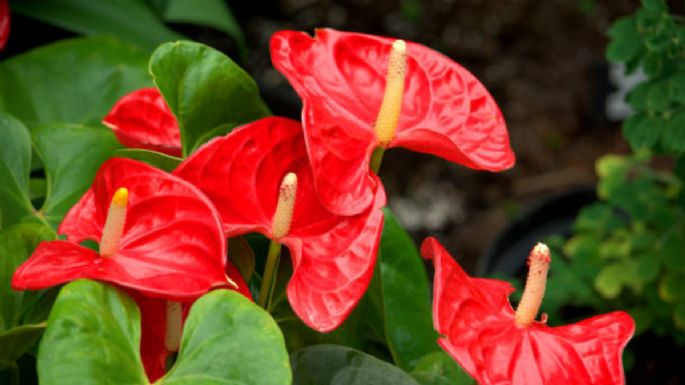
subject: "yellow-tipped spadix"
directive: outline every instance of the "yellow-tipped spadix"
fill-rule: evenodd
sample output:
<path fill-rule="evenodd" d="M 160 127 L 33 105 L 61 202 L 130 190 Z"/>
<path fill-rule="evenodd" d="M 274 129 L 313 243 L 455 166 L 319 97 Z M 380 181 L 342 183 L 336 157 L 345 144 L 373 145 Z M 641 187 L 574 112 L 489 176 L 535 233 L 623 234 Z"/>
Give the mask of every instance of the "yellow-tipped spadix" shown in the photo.
<path fill-rule="evenodd" d="M 114 255 L 118 248 L 125 224 L 129 193 L 127 189 L 122 187 L 117 190 L 113 195 L 106 219 L 103 229 L 101 239 L 99 246 L 99 251 L 101 256 L 108 257 Z"/>
<path fill-rule="evenodd" d="M 529 270 L 527 279 L 522 297 L 515 314 L 515 320 L 518 325 L 525 326 L 529 326 L 534 322 L 539 310 L 544 296 L 548 272 L 551 261 L 549 248 L 545 244 L 539 243 L 532 249 L 528 259 Z"/>
<path fill-rule="evenodd" d="M 377 139 L 381 146 L 384 147 L 390 143 L 394 136 L 400 116 L 404 91 L 407 68 L 407 52 L 406 43 L 402 40 L 396 40 L 392 46 L 388 62 L 385 91 L 379 112 L 376 119 L 375 128 Z"/>

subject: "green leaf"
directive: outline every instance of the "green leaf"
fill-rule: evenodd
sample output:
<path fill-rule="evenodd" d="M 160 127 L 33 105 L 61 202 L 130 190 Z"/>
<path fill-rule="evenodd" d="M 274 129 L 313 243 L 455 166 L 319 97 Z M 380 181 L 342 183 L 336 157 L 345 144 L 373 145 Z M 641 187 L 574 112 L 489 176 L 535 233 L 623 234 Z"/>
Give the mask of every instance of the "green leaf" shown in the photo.
<path fill-rule="evenodd" d="M 0 232 L 0 347 L 0 366 L 10 364 L 25 352 L 32 347 L 43 331 L 44 325 L 36 324 L 44 321 L 51 306 L 52 297 L 47 291 L 14 291 L 11 287 L 11 282 L 14 272 L 31 254 L 40 241 L 54 239 L 54 234 L 47 226 L 37 223 L 22 223 L 6 229 Z"/>
<path fill-rule="evenodd" d="M 595 281 L 595 287 L 600 293 L 604 297 L 608 299 L 615 299 L 620 293 L 623 286 L 623 281 L 622 276 L 625 271 L 624 263 L 616 263 L 614 264 L 608 265 L 601 270 Z"/>
<path fill-rule="evenodd" d="M 244 236 L 236 236 L 228 239 L 229 258 L 231 262 L 239 271 L 246 282 L 248 282 L 255 270 L 255 262 L 256 258 L 252 248 Z"/>
<path fill-rule="evenodd" d="M 648 115 L 641 113 L 633 115 L 624 122 L 623 131 L 624 136 L 629 142 L 631 146 L 635 151 L 643 148 L 651 148 L 657 143 L 663 126 L 663 121 L 657 117 Z"/>
<path fill-rule="evenodd" d="M 448 354 L 441 350 L 429 354 L 423 357 L 416 366 L 416 371 L 411 374 L 424 385 L 436 385 L 443 384 L 443 379 L 448 380 L 448 383 L 454 385 L 476 385 L 475 380 L 468 375 Z"/>
<path fill-rule="evenodd" d="M 109 129 L 66 124 L 51 124 L 35 127 L 32 132 L 35 151 L 42 160 L 45 165 L 48 182 L 48 189 L 44 205 L 39 211 L 55 229 L 69 209 L 76 203 L 91 184 L 100 165 L 111 156 L 120 146 L 113 133 Z"/>
<path fill-rule="evenodd" d="M 103 1 L 81 0 L 17 0 L 10 3 L 12 11 L 52 24 L 77 33 L 90 36 L 97 35 L 109 35 L 151 51 L 159 45 L 165 42 L 182 39 L 184 36 L 167 27 L 151 10 L 144 2 L 137 0 L 111 0 Z"/>
<path fill-rule="evenodd" d="M 685 301 L 685 274 L 667 273 L 661 280 L 659 286 L 659 296 L 664 300 L 668 302 L 674 302 Z"/>
<path fill-rule="evenodd" d="M 671 89 L 669 81 L 661 81 L 659 82 L 650 83 L 649 90 L 647 95 L 646 104 L 649 111 L 654 112 L 659 112 L 666 111 L 669 107 L 671 103 Z"/>
<path fill-rule="evenodd" d="M 33 209 L 28 194 L 29 177 L 31 158 L 31 143 L 29 133 L 25 126 L 19 121 L 8 114 L 0 112 L 0 130 L 3 138 L 0 142 L 0 229 L 18 223 L 20 219 L 32 213 Z"/>
<path fill-rule="evenodd" d="M 685 152 L 685 111 L 678 111 L 669 119 L 663 132 L 661 141 L 664 148 L 671 153 L 678 154 Z"/>
<path fill-rule="evenodd" d="M 642 0 L 642 3 L 645 8 L 650 10 L 652 11 L 665 12 L 669 11 L 664 0 Z"/>
<path fill-rule="evenodd" d="M 614 62 L 626 62 L 631 60 L 637 56 L 642 49 L 642 44 L 636 43 L 641 41 L 641 36 L 638 30 L 634 18 L 630 17 L 625 17 L 616 21 L 609 30 L 608 34 L 612 38 L 606 52 L 607 60 Z"/>
<path fill-rule="evenodd" d="M 163 16 L 165 20 L 171 22 L 195 24 L 212 27 L 225 33 L 234 39 L 241 49 L 245 49 L 245 39 L 238 22 L 235 18 L 231 10 L 223 0 L 195 0 L 191 2 L 184 0 L 168 0 Z"/>
<path fill-rule="evenodd" d="M 334 345 L 314 345 L 298 351 L 292 354 L 291 361 L 293 372 L 293 385 L 336 385 L 340 384 L 371 385 L 419 385 L 412 377 L 398 368 L 369 355 L 346 347 Z"/>
<path fill-rule="evenodd" d="M 98 125 L 114 103 L 124 94 L 151 84 L 149 76 L 146 72 L 147 55 L 133 46 L 127 45 L 110 38 L 81 38 L 62 41 L 35 49 L 0 63 L 0 110 L 8 112 L 23 122 L 30 128 L 38 124 L 58 122 L 79 123 Z"/>
<path fill-rule="evenodd" d="M 115 151 L 114 156 L 127 158 L 141 161 L 150 165 L 168 172 L 172 172 L 183 159 L 155 151 L 141 149 L 123 148 Z"/>
<path fill-rule="evenodd" d="M 215 136 L 222 135 L 237 126 L 268 115 L 269 111 L 261 100 L 254 80 L 227 56 L 205 45 L 191 42 L 176 42 L 164 44 L 155 51 L 150 61 L 149 70 L 170 108 L 178 119 L 184 156 L 189 154 L 200 145 Z"/>
<path fill-rule="evenodd" d="M 139 354 L 140 338 L 140 313 L 134 301 L 118 289 L 93 281 L 79 280 L 64 287 L 58 298 L 48 321 L 48 326 L 39 350 L 38 369 L 42 385 L 100 383 L 104 380 L 111 384 L 148 384 Z M 155 384 L 234 384 L 257 385 L 289 385 L 291 377 L 287 355 L 282 336 L 275 323 L 266 312 L 240 294 L 224 290 L 216 290 L 200 298 L 192 307 L 185 324 L 180 350 L 174 367 Z"/>
<path fill-rule="evenodd" d="M 685 302 L 681 302 L 675 307 L 673 317 L 675 325 L 679 328 L 685 330 Z"/>
<path fill-rule="evenodd" d="M 278 327 L 269 314 L 255 304 L 236 292 L 225 290 L 216 290 L 204 296 L 194 304 L 186 321 L 180 350 L 176 364 L 160 383 L 181 385 L 210 384 L 281 385 L 289 385 L 291 381 L 291 371 L 283 337 Z"/>
<path fill-rule="evenodd" d="M 140 338 L 140 313 L 134 301 L 121 291 L 101 283 L 85 280 L 79 280 L 66 285 L 59 294 L 48 320 L 48 326 L 40 346 L 37 366 L 41 385 L 84 384 L 102 382 L 112 384 L 148 384 L 139 354 Z"/>
<path fill-rule="evenodd" d="M 416 249 L 412 240 L 404 230 L 390 210 L 386 209 L 384 226 L 378 258 L 385 323 L 385 330 L 389 346 L 396 364 L 407 371 L 412 370 L 420 358 L 439 349 L 437 342 L 438 335 L 433 327 L 429 284 L 423 260 Z"/>

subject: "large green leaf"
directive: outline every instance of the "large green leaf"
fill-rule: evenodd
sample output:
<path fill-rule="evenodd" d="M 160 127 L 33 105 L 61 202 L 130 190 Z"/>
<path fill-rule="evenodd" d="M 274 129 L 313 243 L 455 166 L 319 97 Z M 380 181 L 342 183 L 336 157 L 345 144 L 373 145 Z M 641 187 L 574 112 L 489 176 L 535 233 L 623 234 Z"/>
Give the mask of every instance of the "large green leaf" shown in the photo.
<path fill-rule="evenodd" d="M 111 0 L 103 1 L 81 0 L 18 0 L 10 2 L 12 11 L 50 23 L 74 32 L 86 35 L 111 35 L 129 43 L 134 44 L 151 51 L 159 45 L 165 42 L 182 39 L 182 35 L 167 27 L 152 11 L 145 2 L 138 0 Z"/>
<path fill-rule="evenodd" d="M 184 155 L 187 155 L 204 142 L 215 136 L 225 134 L 238 125 L 249 122 L 268 115 L 269 111 L 260 98 L 256 84 L 253 79 L 229 58 L 223 54 L 205 45 L 191 42 L 166 43 L 157 49 L 150 60 L 149 70 L 170 108 L 178 119 Z"/>
<path fill-rule="evenodd" d="M 39 350 L 38 369 L 41 384 L 148 384 L 139 355 L 140 335 L 140 314 L 135 302 L 121 291 L 101 283 L 81 279 L 65 286 L 58 298 L 48 321 L 48 327 Z M 224 290 L 216 290 L 204 296 L 194 304 L 186 321 L 180 351 L 174 367 L 156 384 L 233 384 L 256 385 L 287 385 L 291 383 L 291 375 L 283 338 L 275 323 L 266 312 L 239 294 Z"/>
<path fill-rule="evenodd" d="M 36 127 L 32 130 L 34 149 L 45 165 L 48 182 L 47 194 L 44 205 L 39 212 L 53 227 L 57 227 L 68 210 L 76 203 L 91 184 L 100 165 L 111 156 L 120 145 L 110 130 L 104 128 L 67 124 L 50 124 Z"/>
<path fill-rule="evenodd" d="M 472 385 L 476 384 L 475 380 L 470 377 L 448 354 L 441 350 L 429 354 L 425 356 L 417 363 L 415 371 L 411 373 L 413 377 L 423 385 L 441 385 L 445 384 L 458 385 Z"/>
<path fill-rule="evenodd" d="M 107 37 L 74 39 L 57 42 L 14 57 L 0 64 L 0 111 L 9 112 L 30 128 L 39 124 L 58 122 L 81 123 L 98 125 L 114 103 L 123 95 L 133 90 L 151 85 L 149 76 L 146 72 L 147 55 L 135 47 Z"/>
<path fill-rule="evenodd" d="M 298 351 L 291 356 L 291 363 L 293 370 L 293 385 L 345 385 L 349 384 L 362 385 L 419 385 L 412 377 L 395 366 L 359 351 L 338 345 L 314 345 Z"/>
<path fill-rule="evenodd" d="M 408 371 L 412 370 L 420 358 L 440 348 L 436 343 L 438 336 L 433 327 L 429 283 L 424 263 L 412 241 L 390 210 L 386 209 L 384 229 L 382 236 L 378 261 L 380 268 L 380 278 L 387 340 L 395 362 L 398 366 Z"/>
<path fill-rule="evenodd" d="M 29 133 L 25 126 L 15 118 L 5 113 L 0 113 L 0 130 L 3 138 L 0 142 L 0 229 L 19 222 L 21 218 L 31 214 L 33 210 L 28 194 L 30 165 L 31 161 L 31 143 Z"/>
<path fill-rule="evenodd" d="M 0 347 L 0 365 L 6 365 L 10 364 L 31 348 L 44 329 L 44 324 L 37 324 L 45 320 L 51 304 L 52 295 L 44 291 L 13 291 L 10 285 L 13 273 L 19 265 L 25 261 L 41 241 L 53 239 L 55 234 L 45 225 L 38 223 L 23 223 L 11 227 L 0 232 Z"/>
<path fill-rule="evenodd" d="M 122 292 L 104 284 L 85 280 L 80 280 L 67 285 L 61 290 L 48 320 L 48 326 L 39 349 L 38 360 L 38 373 L 41 384 L 45 385 L 60 384 L 148 384 L 139 354 L 140 338 L 140 314 L 135 302 Z"/>
<path fill-rule="evenodd" d="M 268 313 L 238 293 L 225 290 L 216 290 L 204 296 L 193 306 L 186 322 L 180 351 L 176 364 L 168 374 L 161 380 L 161 384 L 193 385 L 200 384 L 291 385 L 291 371 L 283 337 L 277 325 Z"/>

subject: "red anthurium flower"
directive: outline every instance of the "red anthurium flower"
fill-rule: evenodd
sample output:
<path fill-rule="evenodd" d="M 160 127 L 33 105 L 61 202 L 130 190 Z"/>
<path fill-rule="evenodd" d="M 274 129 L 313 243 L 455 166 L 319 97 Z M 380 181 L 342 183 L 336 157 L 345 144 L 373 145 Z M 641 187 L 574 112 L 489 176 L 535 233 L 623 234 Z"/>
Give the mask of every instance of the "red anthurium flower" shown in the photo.
<path fill-rule="evenodd" d="M 287 295 L 294 311 L 309 326 L 320 331 L 331 331 L 343 321 L 366 290 L 372 275 L 383 221 L 382 207 L 385 203 L 385 194 L 381 187 L 376 191 L 373 206 L 359 215 L 348 217 L 335 215 L 324 209 L 317 197 L 313 184 L 313 177 L 307 157 L 302 129 L 298 122 L 276 117 L 259 120 L 235 130 L 227 136 L 215 139 L 205 145 L 183 162 L 174 173 L 199 186 L 215 204 L 221 214 L 228 237 L 257 231 L 289 248 L 295 270 L 287 288 Z"/>
<path fill-rule="evenodd" d="M 181 144 L 180 133 L 177 121 L 159 91 L 155 88 L 145 88 L 133 92 L 121 98 L 103 120 L 103 124 L 111 128 L 120 142 L 126 147 L 148 149 L 174 156 L 181 156 Z"/>
<path fill-rule="evenodd" d="M 424 257 L 434 259 L 435 267 L 433 314 L 435 328 L 442 336 L 438 342 L 462 367 L 482 385 L 610 385 L 624 384 L 621 353 L 634 331 L 634 321 L 627 313 L 618 311 L 590 318 L 568 326 L 552 327 L 546 325 L 546 316 L 539 322 L 534 320 L 542 300 L 550 259 L 549 249 L 540 243 L 534 248 L 529 258 L 530 271 L 523 297 L 515 313 L 507 298 L 515 289 L 507 282 L 491 279 L 473 278 L 467 275 L 434 238 L 424 240 L 421 251 Z"/>
<path fill-rule="evenodd" d="M 4 48 L 9 37 L 10 29 L 10 12 L 8 2 L 7 0 L 0 0 L 0 50 L 4 49 Z"/>
<path fill-rule="evenodd" d="M 314 38 L 302 32 L 279 31 L 271 39 L 271 55 L 274 66 L 285 75 L 303 100 L 302 119 L 317 189 L 326 207 L 339 214 L 355 214 L 369 206 L 373 199 L 376 180 L 369 173 L 370 158 L 375 149 L 402 147 L 439 156 L 475 169 L 498 171 L 513 167 L 514 159 L 503 117 L 497 105 L 486 89 L 472 74 L 450 59 L 419 44 L 369 35 L 318 29 Z"/>
<path fill-rule="evenodd" d="M 141 356 L 149 381 L 154 382 L 166 373 L 166 365 L 168 356 L 173 352 L 178 351 L 181 336 L 179 333 L 182 329 L 191 306 L 195 299 L 187 302 L 175 303 L 153 298 L 146 297 L 135 292 L 131 292 L 139 307 L 141 312 L 142 331 L 141 336 Z M 231 280 L 236 283 L 237 288 L 232 288 L 244 295 L 247 299 L 252 299 L 246 283 L 236 268 L 229 263 L 226 268 L 226 273 Z"/>
<path fill-rule="evenodd" d="M 175 300 L 184 300 L 198 297 L 212 288 L 229 285 L 224 269 L 226 264 L 226 245 L 218 212 L 204 194 L 188 182 L 140 162 L 117 158 L 108 161 L 100 168 L 92 186 L 68 213 L 59 227 L 59 233 L 68 235 L 67 239 L 41 243 L 27 261 L 18 268 L 11 283 L 14 289 L 41 289 L 81 278 L 88 278 L 114 283 L 123 287 L 140 291 L 149 296 Z M 99 242 L 99 253 L 79 244 L 86 239 Z"/>

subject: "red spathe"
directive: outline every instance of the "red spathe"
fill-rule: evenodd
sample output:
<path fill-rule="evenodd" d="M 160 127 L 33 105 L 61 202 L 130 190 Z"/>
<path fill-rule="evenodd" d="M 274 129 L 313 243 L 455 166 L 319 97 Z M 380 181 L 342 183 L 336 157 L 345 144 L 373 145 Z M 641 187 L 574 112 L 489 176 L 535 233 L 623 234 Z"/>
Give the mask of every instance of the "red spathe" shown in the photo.
<path fill-rule="evenodd" d="M 620 385 L 625 383 L 622 362 L 622 351 L 634 332 L 634 321 L 627 313 L 619 311 L 597 316 L 567 326 L 551 327 L 539 321 L 528 327 L 517 326 L 508 296 L 515 290 L 508 282 L 491 279 L 473 278 L 467 275 L 435 238 L 427 238 L 420 251 L 425 258 L 434 259 L 435 267 L 433 312 L 435 329 L 443 336 L 437 341 L 462 367 L 482 385 Z"/>

